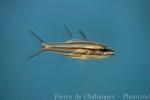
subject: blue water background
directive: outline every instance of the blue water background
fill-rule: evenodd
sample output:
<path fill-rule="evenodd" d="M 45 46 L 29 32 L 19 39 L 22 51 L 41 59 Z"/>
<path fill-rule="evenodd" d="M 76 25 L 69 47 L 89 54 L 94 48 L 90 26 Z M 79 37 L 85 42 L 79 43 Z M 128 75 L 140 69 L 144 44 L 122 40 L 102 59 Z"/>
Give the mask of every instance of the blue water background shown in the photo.
<path fill-rule="evenodd" d="M 150 0 L 0 0 L 0 100 L 53 100 L 53 93 L 68 94 L 83 93 L 112 94 L 121 95 L 122 93 L 145 94 L 150 94 L 150 22 Z M 33 51 L 40 49 L 40 42 L 27 31 L 31 29 L 43 39 L 48 42 L 62 42 L 71 39 L 64 28 L 66 24 L 69 26 L 75 38 L 82 38 L 76 30 L 81 29 L 85 32 L 88 39 L 94 41 L 108 45 L 115 50 L 115 56 L 100 60 L 95 60 L 83 62 L 79 60 L 71 59 L 66 59 L 62 56 L 54 53 L 45 52 L 28 61 L 27 58 Z"/>

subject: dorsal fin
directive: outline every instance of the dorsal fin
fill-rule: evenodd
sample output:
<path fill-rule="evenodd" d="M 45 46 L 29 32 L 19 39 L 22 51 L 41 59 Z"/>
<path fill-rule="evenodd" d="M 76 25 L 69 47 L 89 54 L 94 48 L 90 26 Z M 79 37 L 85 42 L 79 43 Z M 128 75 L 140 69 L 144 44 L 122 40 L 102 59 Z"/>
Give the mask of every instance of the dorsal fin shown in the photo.
<path fill-rule="evenodd" d="M 70 36 L 72 39 L 73 37 L 72 32 L 71 31 L 67 25 L 64 26 L 66 30 Z"/>
<path fill-rule="evenodd" d="M 87 38 L 83 31 L 81 29 L 79 30 L 78 31 L 85 41 L 86 39 L 87 41 Z"/>

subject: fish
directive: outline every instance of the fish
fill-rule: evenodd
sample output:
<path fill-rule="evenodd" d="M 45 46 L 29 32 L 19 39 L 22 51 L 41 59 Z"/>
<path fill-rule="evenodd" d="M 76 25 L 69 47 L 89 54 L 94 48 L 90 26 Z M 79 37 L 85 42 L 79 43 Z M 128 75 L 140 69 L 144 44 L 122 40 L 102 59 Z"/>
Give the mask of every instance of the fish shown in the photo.
<path fill-rule="evenodd" d="M 85 34 L 84 34 L 82 30 L 77 31 L 82 35 L 83 39 L 71 39 L 64 42 L 60 42 L 50 43 L 46 42 L 42 39 L 36 34 L 31 30 L 28 31 L 40 41 L 42 46 L 41 47 L 38 51 L 34 52 L 28 59 L 30 59 L 34 57 L 42 52 L 47 51 L 54 52 L 58 54 L 60 54 L 64 56 L 69 58 L 73 58 L 83 60 L 84 60 L 101 59 L 112 56 L 113 54 L 114 56 L 114 50 L 107 46 L 103 44 L 93 41 L 91 41 L 87 40 L 87 38 Z M 72 34 L 70 30 L 66 25 L 65 28 L 71 37 L 73 38 Z"/>

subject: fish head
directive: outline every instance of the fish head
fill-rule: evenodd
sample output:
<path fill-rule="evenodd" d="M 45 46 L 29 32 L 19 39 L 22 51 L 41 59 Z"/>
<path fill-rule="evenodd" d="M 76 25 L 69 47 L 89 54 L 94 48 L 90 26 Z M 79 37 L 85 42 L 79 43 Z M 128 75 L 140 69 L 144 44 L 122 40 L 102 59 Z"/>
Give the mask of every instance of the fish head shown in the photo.
<path fill-rule="evenodd" d="M 103 56 L 110 56 L 114 55 L 114 50 L 109 47 L 106 46 L 104 47 L 100 50 L 103 54 Z"/>

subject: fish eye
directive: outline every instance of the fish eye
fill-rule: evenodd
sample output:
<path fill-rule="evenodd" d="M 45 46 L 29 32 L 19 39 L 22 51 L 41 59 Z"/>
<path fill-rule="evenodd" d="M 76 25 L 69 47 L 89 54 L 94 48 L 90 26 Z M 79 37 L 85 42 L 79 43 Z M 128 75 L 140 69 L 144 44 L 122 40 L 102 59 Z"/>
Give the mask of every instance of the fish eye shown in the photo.
<path fill-rule="evenodd" d="M 105 48 L 101 50 L 103 50 L 103 52 L 107 52 L 109 50 Z"/>

